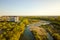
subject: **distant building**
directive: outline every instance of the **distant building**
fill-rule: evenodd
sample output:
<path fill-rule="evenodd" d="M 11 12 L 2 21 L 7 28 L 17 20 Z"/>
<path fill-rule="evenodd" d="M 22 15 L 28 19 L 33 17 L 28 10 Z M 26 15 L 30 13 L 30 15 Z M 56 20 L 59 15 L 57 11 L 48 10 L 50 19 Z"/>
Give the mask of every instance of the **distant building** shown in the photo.
<path fill-rule="evenodd" d="M 0 16 L 0 21 L 10 21 L 19 22 L 19 16 Z"/>

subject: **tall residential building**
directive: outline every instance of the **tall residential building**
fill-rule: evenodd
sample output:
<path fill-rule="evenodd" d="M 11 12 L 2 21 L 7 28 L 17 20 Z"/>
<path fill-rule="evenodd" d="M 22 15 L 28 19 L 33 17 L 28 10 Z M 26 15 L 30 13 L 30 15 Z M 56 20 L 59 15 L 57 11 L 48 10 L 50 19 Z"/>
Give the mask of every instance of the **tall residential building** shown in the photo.
<path fill-rule="evenodd" d="M 0 21 L 12 21 L 19 22 L 19 16 L 1 16 L 0 19 Z"/>

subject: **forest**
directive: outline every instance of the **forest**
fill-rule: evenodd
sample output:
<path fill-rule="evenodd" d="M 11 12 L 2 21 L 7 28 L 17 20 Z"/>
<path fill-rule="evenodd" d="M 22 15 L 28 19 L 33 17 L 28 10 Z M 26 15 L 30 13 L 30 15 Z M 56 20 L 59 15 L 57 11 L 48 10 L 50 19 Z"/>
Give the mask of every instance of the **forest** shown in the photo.
<path fill-rule="evenodd" d="M 8 21 L 7 22 L 8 18 L 7 20 L 8 15 L 5 19 L 5 17 L 1 19 L 0 20 L 0 40 L 60 40 L 60 16 L 17 16 L 19 17 L 18 22 L 13 21 L 17 19 L 15 19 L 12 21 L 10 21 L 11 19 Z M 16 17 L 15 15 L 14 17 Z M 13 16 L 12 15 L 12 17 L 13 17 Z"/>

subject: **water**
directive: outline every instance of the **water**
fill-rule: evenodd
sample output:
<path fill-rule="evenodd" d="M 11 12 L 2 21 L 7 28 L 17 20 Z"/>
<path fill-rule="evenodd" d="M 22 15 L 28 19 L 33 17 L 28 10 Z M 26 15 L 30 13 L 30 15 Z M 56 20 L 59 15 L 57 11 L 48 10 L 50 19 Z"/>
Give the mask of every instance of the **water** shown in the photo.
<path fill-rule="evenodd" d="M 21 40 L 35 40 L 34 36 L 33 35 L 29 29 L 29 27 L 27 27 L 24 32 L 24 33 L 21 38 Z"/>
<path fill-rule="evenodd" d="M 48 38 L 48 40 L 53 40 L 52 36 L 48 33 L 47 32 Z"/>
<path fill-rule="evenodd" d="M 31 26 L 39 26 L 49 24 L 51 23 L 48 21 L 42 21 L 44 20 L 41 21 L 36 23 L 30 24 L 28 25 Z"/>
<path fill-rule="evenodd" d="M 29 29 L 29 27 L 33 26 L 39 26 L 49 24 L 49 23 L 44 21 L 43 23 L 41 22 L 40 22 L 33 24 L 27 26 L 21 38 L 21 40 L 35 40 L 34 36 Z M 48 33 L 47 36 L 48 36 L 48 40 L 53 40 L 52 36 Z M 38 25 L 36 25 L 36 24 L 37 24 Z"/>

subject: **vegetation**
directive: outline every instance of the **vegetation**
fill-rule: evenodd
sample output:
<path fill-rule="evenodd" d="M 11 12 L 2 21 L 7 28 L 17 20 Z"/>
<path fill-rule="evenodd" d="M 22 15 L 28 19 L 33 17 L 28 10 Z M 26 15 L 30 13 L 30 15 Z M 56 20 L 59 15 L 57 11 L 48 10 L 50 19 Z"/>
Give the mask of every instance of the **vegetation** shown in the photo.
<path fill-rule="evenodd" d="M 45 28 L 41 28 L 37 27 L 35 28 L 31 28 L 31 32 L 32 32 L 36 39 L 37 40 L 48 40 L 47 36 L 47 32 L 43 29 Z"/>
<path fill-rule="evenodd" d="M 23 35 L 23 33 L 25 29 L 25 27 L 28 23 L 27 19 L 23 18 L 25 19 L 22 19 L 20 23 L 12 22 L 8 22 L 6 21 L 0 22 L 0 40 L 19 40 L 20 37 L 22 33 Z"/>
<path fill-rule="evenodd" d="M 52 22 L 48 25 L 41 25 L 40 27 L 44 28 L 53 38 L 53 40 L 60 40 L 60 16 L 55 16 L 57 17 L 29 17 L 32 19 L 43 20 Z M 38 37 L 41 37 L 41 36 L 37 34 L 39 32 L 35 31 L 32 30 L 32 32 L 36 38 L 36 40 L 41 40 L 41 38 Z M 42 37 L 43 38 L 45 36 Z M 47 40 L 48 39 L 46 39 L 46 40 Z M 42 39 L 42 40 L 43 40 L 43 39 Z M 44 40 L 45 40 L 45 39 L 44 39 Z"/>
<path fill-rule="evenodd" d="M 21 35 L 23 35 L 24 32 L 27 25 L 39 22 L 41 20 L 43 20 L 51 22 L 51 23 L 47 25 L 43 25 L 35 27 L 31 27 L 30 31 L 31 31 L 34 36 L 36 40 L 49 40 L 47 34 L 48 33 L 52 36 L 53 40 L 60 40 L 60 16 L 58 16 L 52 17 L 54 16 L 48 17 L 49 16 L 44 17 L 40 16 L 42 17 L 36 16 L 26 17 L 22 16 L 24 17 L 20 16 L 19 18 L 20 22 L 14 22 L 8 21 L 10 22 L 7 21 L 0 21 L 0 40 L 22 40 L 20 39 Z M 5 20 L 7 18 L 3 19 Z"/>

